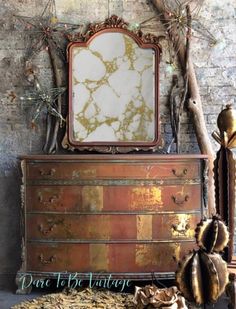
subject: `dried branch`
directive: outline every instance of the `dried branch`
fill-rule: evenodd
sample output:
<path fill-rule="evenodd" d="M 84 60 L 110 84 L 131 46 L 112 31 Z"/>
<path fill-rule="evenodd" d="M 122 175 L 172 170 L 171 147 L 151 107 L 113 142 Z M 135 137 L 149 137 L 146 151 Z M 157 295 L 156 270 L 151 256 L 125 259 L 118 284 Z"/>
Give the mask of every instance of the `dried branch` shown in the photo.
<path fill-rule="evenodd" d="M 189 79 L 188 70 L 189 62 L 190 50 L 191 30 L 191 16 L 190 9 L 189 5 L 186 6 L 187 20 L 187 25 L 186 42 L 185 59 L 184 78 L 184 90 L 182 98 L 180 104 L 179 109 L 177 123 L 177 125 L 176 134 L 177 132 L 176 149 L 177 153 L 181 152 L 180 151 L 180 147 L 179 143 L 180 137 L 179 139 L 180 130 L 181 118 L 185 102 L 186 102 L 188 90 L 188 85 Z"/>
<path fill-rule="evenodd" d="M 193 64 L 190 56 L 189 55 L 188 64 L 188 68 L 187 72 L 188 78 L 188 88 L 189 98 L 187 106 L 192 116 L 197 138 L 198 144 L 202 154 L 208 154 L 210 162 L 209 166 L 210 170 L 209 187 L 209 211 L 211 212 L 215 211 L 214 198 L 213 169 L 213 162 L 214 154 L 210 139 L 207 130 L 204 118 L 200 93 Z M 170 38 L 174 46 L 179 45 L 177 54 L 183 71 L 183 76 L 185 76 L 186 66 L 186 47 L 183 41 L 179 44 L 179 37 L 174 36 L 171 31 L 167 29 Z M 171 16 L 169 16 L 164 4 L 162 0 L 152 0 L 153 5 L 157 10 L 157 14 L 161 14 L 164 25 L 168 25 L 171 21 Z"/>
<path fill-rule="evenodd" d="M 59 67 L 59 61 L 55 51 L 53 47 L 53 45 L 49 39 L 48 41 L 49 50 L 49 55 L 52 67 L 53 74 L 55 81 L 55 85 L 56 87 L 60 87 L 62 83 L 62 79 L 58 69 Z M 54 127 L 53 129 L 52 136 L 50 144 L 49 143 L 49 138 L 50 134 L 51 133 L 47 132 L 46 141 L 44 147 L 44 151 L 50 153 L 56 152 L 58 146 L 57 143 L 57 138 L 58 132 L 60 125 L 61 120 L 57 118 L 55 121 Z M 62 99 L 61 95 L 60 95 L 57 100 L 57 110 L 61 115 L 62 107 Z M 47 130 L 51 130 L 51 125 L 52 119 L 51 114 L 47 119 L 48 123 L 47 124 Z"/>
<path fill-rule="evenodd" d="M 173 137 L 168 147 L 167 152 L 168 153 L 170 153 L 172 146 L 175 142 L 177 146 L 178 140 L 177 142 L 178 136 L 177 132 L 178 112 L 178 100 L 180 92 L 179 84 L 178 83 L 178 79 L 177 75 L 174 75 L 173 77 L 169 100 L 170 108 L 170 118 L 172 131 L 172 135 Z"/>

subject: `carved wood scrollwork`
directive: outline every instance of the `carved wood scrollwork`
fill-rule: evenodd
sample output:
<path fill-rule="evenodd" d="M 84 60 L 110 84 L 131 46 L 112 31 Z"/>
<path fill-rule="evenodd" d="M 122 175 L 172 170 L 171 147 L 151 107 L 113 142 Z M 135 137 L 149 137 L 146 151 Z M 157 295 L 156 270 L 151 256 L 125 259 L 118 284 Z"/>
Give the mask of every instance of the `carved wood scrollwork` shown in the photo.
<path fill-rule="evenodd" d="M 162 50 L 160 43 L 160 40 L 166 37 L 162 36 L 156 36 L 152 34 L 148 33 L 149 34 L 144 34 L 140 29 L 136 30 L 130 30 L 129 25 L 129 23 L 124 21 L 124 19 L 115 15 L 112 15 L 103 22 L 97 23 L 89 24 L 85 32 L 83 32 L 72 34 L 68 34 L 67 37 L 68 38 L 70 42 L 84 42 L 88 40 L 94 35 L 99 32 L 103 30 L 112 28 L 115 29 L 124 29 L 134 33 L 137 37 L 138 37 L 145 43 L 157 44 L 160 49 L 161 52 Z"/>

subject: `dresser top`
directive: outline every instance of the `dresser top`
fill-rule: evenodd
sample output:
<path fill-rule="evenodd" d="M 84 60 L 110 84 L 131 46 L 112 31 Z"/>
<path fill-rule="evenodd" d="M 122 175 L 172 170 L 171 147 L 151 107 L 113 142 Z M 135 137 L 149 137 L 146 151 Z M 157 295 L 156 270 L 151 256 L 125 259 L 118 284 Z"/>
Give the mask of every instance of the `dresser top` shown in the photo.
<path fill-rule="evenodd" d="M 74 155 L 68 154 L 69 155 L 63 154 L 59 154 L 55 155 L 25 155 L 19 156 L 19 159 L 29 160 L 52 161 L 56 161 L 61 160 L 65 161 L 76 160 L 102 160 L 100 161 L 109 160 L 107 161 L 122 160 L 134 161 L 137 160 L 182 160 L 207 159 L 208 157 L 207 155 L 199 154 L 113 154 L 72 154 Z"/>

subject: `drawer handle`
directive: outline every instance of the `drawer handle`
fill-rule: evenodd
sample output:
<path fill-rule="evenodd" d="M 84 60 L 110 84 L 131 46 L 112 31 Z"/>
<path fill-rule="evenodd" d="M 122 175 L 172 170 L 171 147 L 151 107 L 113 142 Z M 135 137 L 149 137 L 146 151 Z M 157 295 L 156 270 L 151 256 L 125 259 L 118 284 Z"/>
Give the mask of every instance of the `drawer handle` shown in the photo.
<path fill-rule="evenodd" d="M 174 203 L 178 205 L 182 205 L 183 204 L 189 200 L 189 196 L 187 194 L 185 197 L 181 198 L 175 197 L 177 196 L 172 196 L 172 199 Z"/>
<path fill-rule="evenodd" d="M 50 199 L 46 200 L 43 200 L 43 198 L 41 194 L 39 197 L 39 202 L 45 205 L 50 204 L 52 204 L 58 200 L 59 200 L 60 197 L 58 195 L 54 195 L 48 198 Z"/>
<path fill-rule="evenodd" d="M 56 258 L 56 256 L 55 255 L 51 256 L 48 260 L 45 260 L 43 254 L 40 254 L 39 257 L 39 259 L 41 263 L 42 264 L 47 265 L 45 264 L 50 264 L 54 262 L 55 262 Z"/>
<path fill-rule="evenodd" d="M 48 228 L 44 228 L 43 224 L 40 224 L 38 227 L 40 232 L 44 235 L 46 235 L 53 231 L 53 230 L 56 226 L 56 223 L 52 223 Z"/>
<path fill-rule="evenodd" d="M 56 170 L 53 168 L 49 170 L 46 170 L 40 169 L 39 172 L 41 176 L 53 176 L 55 174 Z"/>
<path fill-rule="evenodd" d="M 38 228 L 40 232 L 44 235 L 46 235 L 54 230 L 54 228 L 60 225 L 63 225 L 64 227 L 64 219 L 57 219 L 59 220 L 51 219 L 47 219 L 46 223 L 44 223 L 48 225 L 48 228 L 44 228 L 44 224 L 42 223 L 38 225 Z"/>
<path fill-rule="evenodd" d="M 187 231 L 190 229 L 190 225 L 188 224 L 184 225 L 186 226 L 182 228 L 181 229 L 178 225 L 174 224 L 172 225 L 172 229 L 180 234 L 187 236 L 186 235 Z"/>
<path fill-rule="evenodd" d="M 72 172 L 72 176 L 73 180 L 75 178 L 80 178 L 81 174 L 81 172 L 79 171 L 74 171 Z"/>
<path fill-rule="evenodd" d="M 186 168 L 181 171 L 183 172 L 179 172 L 174 169 L 172 169 L 172 172 L 175 176 L 181 178 L 179 177 L 183 177 L 187 174 L 188 170 Z"/>

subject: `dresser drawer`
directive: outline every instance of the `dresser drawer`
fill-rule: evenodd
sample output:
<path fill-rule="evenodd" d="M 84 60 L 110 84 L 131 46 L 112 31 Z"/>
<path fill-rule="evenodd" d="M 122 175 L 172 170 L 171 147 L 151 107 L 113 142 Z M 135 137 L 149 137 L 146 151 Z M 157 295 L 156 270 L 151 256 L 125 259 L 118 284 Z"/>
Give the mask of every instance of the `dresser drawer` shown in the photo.
<path fill-rule="evenodd" d="M 66 212 L 127 212 L 150 211 L 177 211 L 199 210 L 201 207 L 201 185 L 197 184 L 182 184 L 184 185 L 146 186 L 142 185 L 138 186 L 46 186 L 27 186 L 26 191 L 26 202 L 27 212 L 34 211 L 49 212 L 47 211 Z"/>
<path fill-rule="evenodd" d="M 187 179 L 198 178 L 200 175 L 200 162 L 196 161 L 191 162 L 189 161 L 176 161 L 172 162 L 171 160 L 168 162 L 148 162 L 140 163 L 134 162 L 120 163 L 116 162 L 112 163 L 108 163 L 104 162 L 94 163 L 94 161 L 86 163 L 61 162 L 51 162 L 27 163 L 26 170 L 27 179 L 62 180 L 66 180 L 67 179 L 76 181 L 82 179 L 153 179 L 160 178 L 183 179 Z"/>
<path fill-rule="evenodd" d="M 90 243 L 83 244 L 55 243 L 51 243 L 43 244 L 31 242 L 27 244 L 27 271 L 58 272 L 99 272 L 116 273 L 124 272 L 128 273 L 141 272 L 175 272 L 177 265 L 177 261 L 185 254 L 194 247 L 194 243 L 190 242 L 142 243 L 112 243 L 108 244 Z"/>
<path fill-rule="evenodd" d="M 27 237 L 29 240 L 38 239 L 65 240 L 69 239 L 78 240 L 156 240 L 179 239 L 187 239 L 194 238 L 196 225 L 200 220 L 200 214 L 148 215 L 147 214 L 141 215 L 121 215 L 117 214 L 109 215 L 65 215 L 61 214 L 53 215 L 44 215 L 32 214 L 27 216 Z"/>

